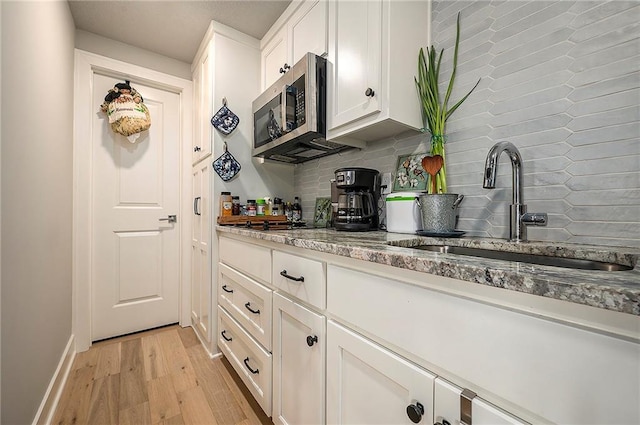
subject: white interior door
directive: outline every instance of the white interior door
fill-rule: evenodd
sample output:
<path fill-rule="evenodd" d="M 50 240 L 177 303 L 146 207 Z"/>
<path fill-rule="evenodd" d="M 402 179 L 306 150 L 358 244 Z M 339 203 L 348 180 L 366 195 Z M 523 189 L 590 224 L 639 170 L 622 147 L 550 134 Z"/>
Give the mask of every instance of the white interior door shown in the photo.
<path fill-rule="evenodd" d="M 152 125 L 135 143 L 131 143 L 124 137 L 112 131 L 104 114 L 95 112 L 92 134 L 92 218 L 91 222 L 92 240 L 91 270 L 92 300 L 92 341 L 176 322 L 179 318 L 180 268 L 180 234 L 178 224 L 160 220 L 176 214 L 178 220 L 187 219 L 179 216 L 180 184 L 180 95 L 132 81 L 132 86 L 143 96 L 145 105 L 149 108 Z M 93 80 L 93 99 L 98 106 L 109 89 L 122 80 L 95 73 Z"/>

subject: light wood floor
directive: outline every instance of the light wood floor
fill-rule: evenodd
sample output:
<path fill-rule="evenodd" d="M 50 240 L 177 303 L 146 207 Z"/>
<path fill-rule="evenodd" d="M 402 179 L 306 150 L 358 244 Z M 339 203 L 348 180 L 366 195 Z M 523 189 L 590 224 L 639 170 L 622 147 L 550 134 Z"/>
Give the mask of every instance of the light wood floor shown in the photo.
<path fill-rule="evenodd" d="M 261 410 L 227 360 L 221 357 L 210 359 L 191 328 L 184 328 L 174 325 L 162 328 L 96 343 L 87 351 L 77 355 L 53 420 L 53 424 L 121 424 L 142 425 L 149 424 L 186 425 L 194 424 L 203 425 L 215 424 L 272 425 L 271 420 Z"/>

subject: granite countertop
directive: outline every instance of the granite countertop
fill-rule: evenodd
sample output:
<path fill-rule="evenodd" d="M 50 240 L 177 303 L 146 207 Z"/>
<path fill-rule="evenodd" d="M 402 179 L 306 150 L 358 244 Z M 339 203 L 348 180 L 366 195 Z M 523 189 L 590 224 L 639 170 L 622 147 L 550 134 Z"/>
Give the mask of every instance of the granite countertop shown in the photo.
<path fill-rule="evenodd" d="M 332 229 L 301 229 L 260 231 L 237 227 L 216 226 L 218 232 L 235 234 L 297 247 L 461 280 L 595 307 L 640 316 L 640 249 L 541 242 L 512 243 L 501 239 L 475 238 L 428 238 L 410 234 L 388 233 L 383 231 L 361 232 L 339 232 Z M 465 246 L 534 254 L 581 258 L 596 261 L 611 262 L 635 267 L 627 271 L 600 271 L 572 269 L 425 251 L 411 248 L 421 244 Z"/>

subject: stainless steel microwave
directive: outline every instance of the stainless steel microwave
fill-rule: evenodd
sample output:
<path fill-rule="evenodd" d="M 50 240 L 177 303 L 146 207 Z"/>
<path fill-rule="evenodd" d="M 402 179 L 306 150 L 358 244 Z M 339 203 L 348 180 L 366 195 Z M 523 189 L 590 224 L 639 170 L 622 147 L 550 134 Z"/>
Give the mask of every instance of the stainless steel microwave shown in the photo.
<path fill-rule="evenodd" d="M 339 152 L 352 147 L 326 140 L 327 69 L 327 59 L 308 52 L 304 57 L 293 66 L 252 103 L 253 120 L 253 156 L 276 161 L 295 164 Z"/>

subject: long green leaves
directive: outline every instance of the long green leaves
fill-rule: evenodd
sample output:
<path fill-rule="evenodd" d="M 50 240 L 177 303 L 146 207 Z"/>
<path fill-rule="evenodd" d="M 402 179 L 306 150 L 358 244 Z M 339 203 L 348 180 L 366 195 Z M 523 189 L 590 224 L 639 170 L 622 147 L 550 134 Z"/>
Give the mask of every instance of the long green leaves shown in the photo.
<path fill-rule="evenodd" d="M 423 119 L 432 137 L 432 155 L 438 154 L 444 156 L 444 145 L 445 124 L 448 119 L 478 86 L 480 79 L 467 94 L 450 108 L 448 106 L 453 89 L 457 69 L 460 31 L 460 12 L 457 17 L 456 37 L 452 71 L 444 99 L 441 103 L 439 88 L 439 79 L 440 67 L 444 50 L 437 54 L 433 46 L 427 49 L 427 54 L 421 47 L 418 59 L 418 76 L 414 77 L 420 100 Z M 438 193 L 446 193 L 446 170 L 444 165 L 437 177 L 438 185 Z"/>

